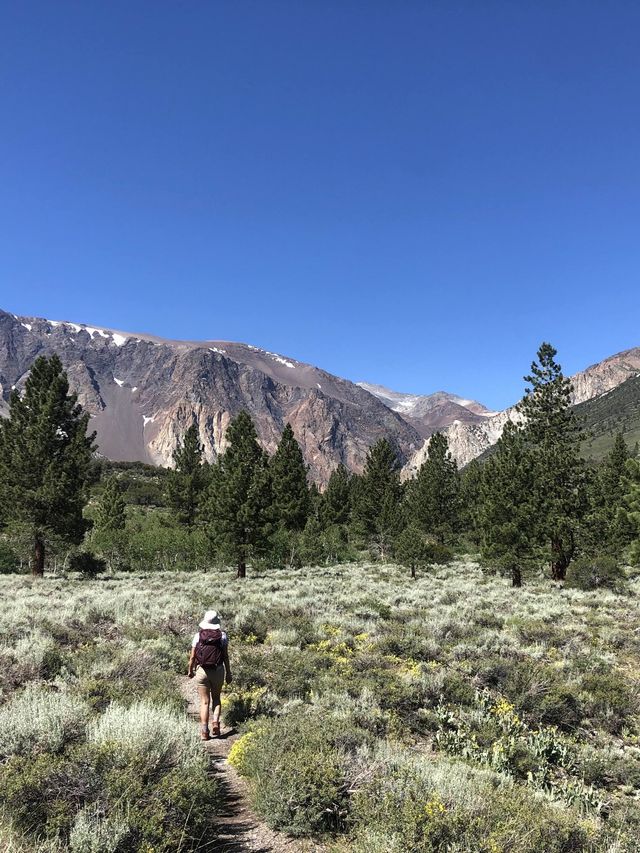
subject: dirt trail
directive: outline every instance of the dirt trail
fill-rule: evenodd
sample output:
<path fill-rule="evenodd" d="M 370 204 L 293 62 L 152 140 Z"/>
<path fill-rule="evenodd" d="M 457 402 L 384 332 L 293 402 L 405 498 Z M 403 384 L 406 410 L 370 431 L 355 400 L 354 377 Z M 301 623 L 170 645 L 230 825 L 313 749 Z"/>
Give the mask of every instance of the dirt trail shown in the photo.
<path fill-rule="evenodd" d="M 216 841 L 207 845 L 207 850 L 213 853 L 324 853 L 325 848 L 316 842 L 294 839 L 271 829 L 255 815 L 251 808 L 246 783 L 228 762 L 227 757 L 232 746 L 238 736 L 235 730 L 222 726 L 221 737 L 202 743 L 210 758 L 212 770 L 219 782 L 223 798 L 221 811 L 217 821 Z M 198 695 L 194 683 L 185 676 L 179 679 L 181 692 L 188 704 L 187 712 L 194 718 L 194 725 L 199 725 Z"/>

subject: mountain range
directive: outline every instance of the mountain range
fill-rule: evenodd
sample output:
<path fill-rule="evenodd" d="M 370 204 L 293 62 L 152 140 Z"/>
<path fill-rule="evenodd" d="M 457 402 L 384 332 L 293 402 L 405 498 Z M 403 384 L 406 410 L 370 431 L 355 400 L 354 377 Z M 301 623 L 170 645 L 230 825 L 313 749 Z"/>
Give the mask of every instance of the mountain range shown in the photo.
<path fill-rule="evenodd" d="M 495 414 L 478 402 L 442 391 L 427 395 L 404 394 L 368 382 L 353 383 L 311 365 L 248 344 L 220 341 L 181 341 L 84 324 L 19 316 L 0 310 L 0 415 L 6 415 L 11 388 L 22 388 L 35 357 L 58 353 L 82 405 L 89 411 L 97 437 L 99 453 L 108 459 L 170 465 L 175 446 L 191 423 L 197 423 L 207 459 L 214 460 L 224 449 L 227 423 L 243 408 L 252 415 L 261 443 L 269 453 L 274 451 L 285 423 L 290 422 L 303 451 L 312 479 L 322 487 L 337 464 L 361 472 L 369 446 L 384 435 L 395 444 L 407 475 L 418 468 L 425 456 L 429 438 L 437 429 L 447 433 L 453 454 L 462 466 L 485 451 L 498 439 L 507 419 L 515 416 L 513 408 Z M 640 382 L 627 384 L 640 375 L 640 347 L 608 358 L 573 377 L 575 405 L 610 397 L 613 405 L 630 417 L 640 394 Z M 610 432 L 609 404 L 605 400 L 591 420 Z M 624 386 L 623 400 L 613 391 Z"/>

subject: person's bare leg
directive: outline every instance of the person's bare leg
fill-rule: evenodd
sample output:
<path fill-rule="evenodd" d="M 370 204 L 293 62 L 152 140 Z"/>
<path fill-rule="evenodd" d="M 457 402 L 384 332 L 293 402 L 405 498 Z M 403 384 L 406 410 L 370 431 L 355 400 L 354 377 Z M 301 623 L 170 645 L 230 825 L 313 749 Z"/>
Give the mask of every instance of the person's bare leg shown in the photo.
<path fill-rule="evenodd" d="M 220 736 L 220 724 L 221 704 L 220 691 L 216 691 L 212 689 L 211 698 L 212 716 L 211 723 L 212 721 L 211 732 L 213 736 Z"/>
<path fill-rule="evenodd" d="M 220 722 L 221 710 L 221 701 L 219 696 L 215 700 L 212 696 L 212 721 L 216 723 Z"/>
<path fill-rule="evenodd" d="M 199 687 L 198 691 L 200 699 L 200 717 L 202 732 L 207 731 L 208 733 L 209 711 L 209 703 L 210 699 L 209 690 L 206 688 Z"/>

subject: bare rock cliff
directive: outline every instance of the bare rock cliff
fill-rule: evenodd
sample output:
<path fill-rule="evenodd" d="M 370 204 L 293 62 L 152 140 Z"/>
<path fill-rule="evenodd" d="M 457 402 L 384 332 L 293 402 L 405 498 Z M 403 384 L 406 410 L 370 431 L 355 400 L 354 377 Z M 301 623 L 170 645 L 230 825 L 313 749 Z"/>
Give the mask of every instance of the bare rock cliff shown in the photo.
<path fill-rule="evenodd" d="M 96 430 L 100 454 L 114 460 L 136 460 L 170 466 L 174 449 L 190 424 L 196 421 L 208 460 L 214 460 L 225 448 L 225 433 L 230 420 L 244 408 L 253 417 L 263 447 L 273 453 L 285 424 L 290 421 L 310 469 L 310 477 L 322 486 L 340 462 L 353 471 L 361 471 L 369 446 L 384 435 L 395 443 L 405 463 L 423 443 L 416 429 L 363 388 L 312 366 L 244 344 L 217 341 L 193 342 L 165 340 L 149 335 L 127 333 L 80 324 L 21 317 L 0 311 L 0 414 L 6 414 L 11 387 L 21 387 L 36 356 L 58 353 L 82 405 L 91 413 L 91 426 Z"/>

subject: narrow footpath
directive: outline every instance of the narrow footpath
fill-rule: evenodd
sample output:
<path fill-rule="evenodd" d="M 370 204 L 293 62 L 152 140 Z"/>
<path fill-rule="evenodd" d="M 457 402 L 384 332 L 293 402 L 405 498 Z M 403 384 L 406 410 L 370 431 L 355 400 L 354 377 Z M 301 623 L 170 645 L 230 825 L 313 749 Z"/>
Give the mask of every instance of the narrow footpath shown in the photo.
<path fill-rule="evenodd" d="M 221 811 L 218 816 L 216 840 L 207 844 L 207 851 L 214 853 L 324 853 L 325 848 L 316 842 L 291 838 L 268 827 L 251 809 L 246 782 L 227 761 L 228 754 L 238 735 L 234 729 L 222 726 L 221 737 L 205 741 L 201 744 L 210 757 L 211 769 L 219 783 L 222 798 Z M 199 729 L 199 714 L 198 697 L 195 684 L 184 675 L 180 680 L 180 689 L 187 703 L 187 711 Z"/>

